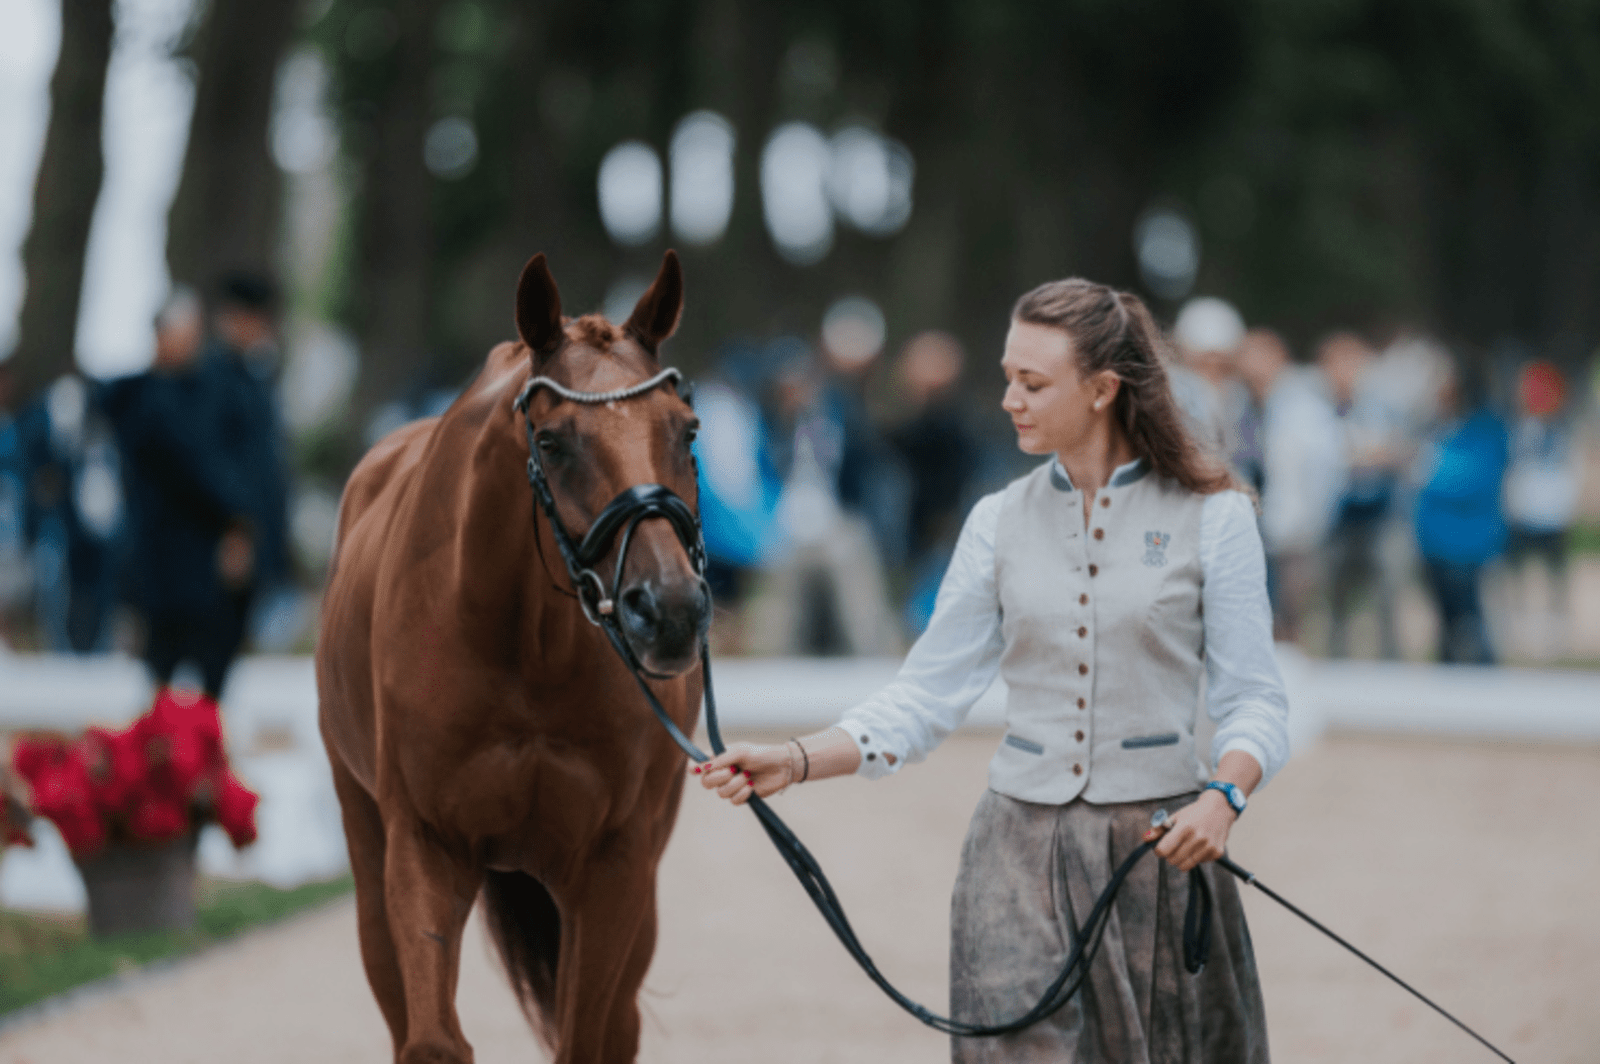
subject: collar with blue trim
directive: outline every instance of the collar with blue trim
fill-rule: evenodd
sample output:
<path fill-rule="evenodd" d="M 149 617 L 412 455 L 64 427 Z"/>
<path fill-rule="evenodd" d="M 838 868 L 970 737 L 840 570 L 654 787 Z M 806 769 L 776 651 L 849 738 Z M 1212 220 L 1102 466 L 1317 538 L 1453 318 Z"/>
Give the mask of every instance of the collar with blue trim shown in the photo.
<path fill-rule="evenodd" d="M 1134 483 L 1149 473 L 1149 464 L 1142 456 L 1115 468 L 1106 486 L 1116 488 Z M 1059 457 L 1053 457 L 1050 464 L 1051 485 L 1060 490 L 1072 493 L 1077 490 L 1072 482 Z"/>

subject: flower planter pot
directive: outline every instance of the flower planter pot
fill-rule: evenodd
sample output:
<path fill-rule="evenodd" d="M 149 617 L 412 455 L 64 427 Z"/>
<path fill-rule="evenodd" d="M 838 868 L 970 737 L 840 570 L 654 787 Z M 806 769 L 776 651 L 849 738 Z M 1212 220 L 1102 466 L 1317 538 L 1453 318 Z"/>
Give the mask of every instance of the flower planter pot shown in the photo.
<path fill-rule="evenodd" d="M 91 857 L 75 861 L 86 886 L 90 932 L 95 938 L 141 931 L 189 930 L 196 925 L 195 889 L 197 833 L 191 832 L 168 843 L 143 845 L 109 843 Z"/>

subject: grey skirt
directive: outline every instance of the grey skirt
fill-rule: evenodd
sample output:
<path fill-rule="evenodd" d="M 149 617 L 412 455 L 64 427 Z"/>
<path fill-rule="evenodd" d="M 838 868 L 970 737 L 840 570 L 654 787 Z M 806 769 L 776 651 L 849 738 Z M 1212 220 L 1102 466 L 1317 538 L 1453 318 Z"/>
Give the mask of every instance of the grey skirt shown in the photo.
<path fill-rule="evenodd" d="M 961 1064 L 1268 1064 L 1264 1010 L 1252 947 L 1235 880 L 1212 865 L 1203 866 L 1215 901 L 1210 959 L 1201 974 L 1191 976 L 1183 966 L 1181 933 L 1188 894 L 1188 877 L 1151 854 L 1140 860 L 1125 882 L 1109 915 L 1102 945 L 1082 989 L 1050 1018 L 1020 1033 L 994 1038 L 952 1038 L 952 1061 Z M 951 1016 L 968 1022 L 997 1023 L 1019 1017 L 1034 1005 L 1068 958 L 1075 931 L 1119 864 L 1139 845 L 1157 807 L 1173 811 L 1194 800 L 1194 794 L 1156 801 L 1097 806 L 1079 800 L 1060 806 L 1026 803 L 990 791 L 980 801 L 967 836 L 952 901 Z"/>

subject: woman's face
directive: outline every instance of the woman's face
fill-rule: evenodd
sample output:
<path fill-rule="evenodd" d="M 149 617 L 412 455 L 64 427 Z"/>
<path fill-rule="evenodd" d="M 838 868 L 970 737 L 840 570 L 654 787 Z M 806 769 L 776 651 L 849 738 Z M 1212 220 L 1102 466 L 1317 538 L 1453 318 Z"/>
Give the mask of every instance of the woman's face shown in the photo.
<path fill-rule="evenodd" d="M 1013 320 L 1008 334 L 1002 364 L 1008 382 L 1001 407 L 1009 414 L 1018 435 L 1018 446 L 1024 453 L 1040 455 L 1074 450 L 1088 438 L 1092 427 L 1110 404 L 1105 381 L 1098 379 L 1109 374 L 1097 374 L 1087 379 L 1080 376 L 1070 335 L 1062 329 Z"/>

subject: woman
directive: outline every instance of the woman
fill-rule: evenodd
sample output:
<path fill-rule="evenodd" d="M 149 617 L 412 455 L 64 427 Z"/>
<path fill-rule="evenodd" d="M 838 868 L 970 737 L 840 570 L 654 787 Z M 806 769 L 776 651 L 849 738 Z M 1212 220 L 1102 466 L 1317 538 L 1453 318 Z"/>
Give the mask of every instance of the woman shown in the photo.
<path fill-rule="evenodd" d="M 1188 438 L 1160 358 L 1160 336 L 1144 304 L 1131 295 L 1077 279 L 1046 284 L 1024 295 L 1015 307 L 1002 362 L 1008 382 L 1003 403 L 1025 452 L 1055 458 L 973 507 L 926 630 L 893 684 L 849 711 L 835 728 L 781 745 L 738 744 L 696 771 L 706 787 L 737 803 L 801 782 L 854 772 L 875 779 L 922 758 L 958 725 L 998 672 L 1008 683 L 1007 729 L 967 838 L 952 904 L 952 1015 L 967 1022 L 1001 1022 L 1025 1013 L 1058 970 L 1077 927 L 1118 863 L 1147 837 L 1155 809 L 1175 813 L 1156 851 L 1165 862 L 1141 861 L 1125 884 L 1084 990 L 1046 1021 L 1013 1036 L 953 1040 L 953 1060 L 1219 1064 L 1265 1063 L 1268 1050 L 1259 985 L 1236 884 L 1207 864 L 1217 919 L 1210 962 L 1196 977 L 1183 971 L 1181 940 L 1188 870 L 1219 857 L 1244 802 L 1288 757 L 1286 700 L 1273 655 L 1262 551 L 1250 498 Z M 1194 719 L 1204 668 L 1206 709 L 1217 724 L 1213 773 L 1205 773 L 1195 752 Z"/>

